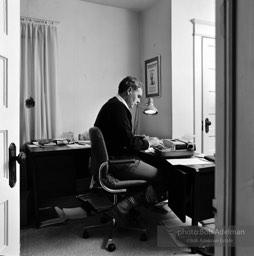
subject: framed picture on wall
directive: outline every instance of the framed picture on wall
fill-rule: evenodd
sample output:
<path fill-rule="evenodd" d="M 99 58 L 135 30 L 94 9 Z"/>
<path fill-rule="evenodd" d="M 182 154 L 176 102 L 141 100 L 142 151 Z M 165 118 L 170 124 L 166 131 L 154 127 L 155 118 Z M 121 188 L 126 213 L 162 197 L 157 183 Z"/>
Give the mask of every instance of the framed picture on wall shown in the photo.
<path fill-rule="evenodd" d="M 153 97 L 160 96 L 160 89 L 161 85 L 160 78 L 160 71 L 161 73 L 160 66 L 160 56 L 156 56 L 156 57 L 146 60 L 145 61 L 145 93 L 146 97 Z"/>

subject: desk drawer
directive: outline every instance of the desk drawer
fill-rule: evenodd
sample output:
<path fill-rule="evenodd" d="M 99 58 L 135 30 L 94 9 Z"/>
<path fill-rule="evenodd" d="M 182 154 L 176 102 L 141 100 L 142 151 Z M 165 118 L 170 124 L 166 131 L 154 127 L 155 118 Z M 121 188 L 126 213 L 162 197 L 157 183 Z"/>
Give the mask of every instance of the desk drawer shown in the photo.
<path fill-rule="evenodd" d="M 183 223 L 184 221 L 185 223 L 187 211 L 186 213 L 187 207 L 187 174 L 183 171 L 176 167 L 171 169 L 168 192 L 168 204 L 171 209 L 178 217 Z"/>
<path fill-rule="evenodd" d="M 76 188 L 76 171 L 75 164 L 74 160 L 72 156 L 66 156 L 64 157 L 55 155 L 57 156 L 49 156 L 37 158 L 35 160 L 35 164 L 36 168 L 34 169 L 36 177 L 36 183 L 37 187 L 36 188 L 38 195 L 38 203 L 43 202 L 55 197 L 70 195 L 75 194 Z"/>
<path fill-rule="evenodd" d="M 194 166 L 178 166 L 179 169 L 186 174 L 186 197 L 185 201 L 186 205 L 185 211 L 186 215 L 190 217 L 195 222 L 196 222 L 214 217 L 213 210 L 212 200 L 214 199 L 214 189 L 215 183 L 214 185 L 215 166 L 202 166 L 196 165 Z"/>

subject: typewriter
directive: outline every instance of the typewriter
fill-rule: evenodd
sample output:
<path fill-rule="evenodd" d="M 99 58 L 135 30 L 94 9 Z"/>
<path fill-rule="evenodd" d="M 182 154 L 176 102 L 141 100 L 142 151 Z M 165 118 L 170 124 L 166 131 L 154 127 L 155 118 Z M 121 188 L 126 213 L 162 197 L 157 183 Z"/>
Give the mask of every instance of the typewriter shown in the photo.
<path fill-rule="evenodd" d="M 196 149 L 196 148 L 195 144 L 191 142 L 178 139 L 162 139 L 163 143 L 163 145 L 158 146 L 154 148 L 155 154 L 162 156 L 160 157 L 169 158 L 185 158 L 193 156 Z"/>

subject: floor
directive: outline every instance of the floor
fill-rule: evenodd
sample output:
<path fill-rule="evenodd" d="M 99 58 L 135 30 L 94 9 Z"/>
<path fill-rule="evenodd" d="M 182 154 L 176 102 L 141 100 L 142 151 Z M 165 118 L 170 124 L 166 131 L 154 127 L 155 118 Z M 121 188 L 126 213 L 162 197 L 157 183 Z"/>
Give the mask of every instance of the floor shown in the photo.
<path fill-rule="evenodd" d="M 148 210 L 144 208 L 139 209 L 141 213 L 139 219 L 142 224 L 145 225 L 148 231 L 148 241 L 144 242 L 139 241 L 139 235 L 133 231 L 127 231 L 120 228 L 115 231 L 113 240 L 117 248 L 115 252 L 108 252 L 105 248 L 109 228 L 98 229 L 90 231 L 90 236 L 87 240 L 82 238 L 83 227 L 100 217 L 97 216 L 91 217 L 82 216 L 76 208 L 72 217 L 70 208 L 68 211 L 67 221 L 63 224 L 50 226 L 37 229 L 34 227 L 32 222 L 27 226 L 21 228 L 21 256 L 62 256 L 106 255 L 126 255 L 130 256 L 143 255 L 160 256 L 178 255 L 185 256 L 190 255 L 191 249 L 178 240 L 175 235 L 177 229 L 182 228 L 190 227 L 190 218 L 183 224 L 168 207 L 166 203 L 162 203 Z M 211 250 L 206 252 L 206 255 L 214 255 Z M 203 255 L 198 253 L 193 255 Z"/>

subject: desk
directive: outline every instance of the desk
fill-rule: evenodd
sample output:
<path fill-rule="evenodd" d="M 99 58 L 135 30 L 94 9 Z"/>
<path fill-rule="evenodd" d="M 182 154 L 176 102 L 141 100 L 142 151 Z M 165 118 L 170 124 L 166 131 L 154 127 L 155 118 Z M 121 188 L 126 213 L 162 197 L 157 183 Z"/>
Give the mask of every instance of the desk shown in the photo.
<path fill-rule="evenodd" d="M 214 217 L 213 203 L 214 195 L 214 185 L 215 165 L 213 162 L 205 161 L 194 161 L 194 163 L 190 163 L 190 161 L 183 159 L 166 159 L 153 153 L 142 151 L 140 154 L 141 159 L 146 162 L 157 167 L 166 168 L 170 171 L 169 175 L 168 196 L 168 205 L 173 212 L 175 213 L 182 222 L 186 222 L 186 216 L 190 217 L 193 220 L 191 224 L 197 226 L 199 221 L 205 220 Z M 191 253 L 197 253 L 197 248 L 191 246 Z"/>
<path fill-rule="evenodd" d="M 140 154 L 141 159 L 146 162 L 157 167 L 168 168 L 170 172 L 169 174 L 168 197 L 168 205 L 170 208 L 178 217 L 182 222 L 186 222 L 186 215 L 192 219 L 192 225 L 198 225 L 198 222 L 204 220 L 214 217 L 214 214 L 212 201 L 214 197 L 215 164 L 213 162 L 198 160 L 200 161 L 189 161 L 190 159 L 166 159 L 153 153 L 142 151 Z M 191 252 L 196 254 L 197 248 L 191 246 Z"/>
<path fill-rule="evenodd" d="M 186 215 L 192 219 L 192 225 L 198 225 L 198 222 L 204 220 L 214 217 L 212 201 L 214 198 L 214 185 L 215 165 L 213 162 L 205 161 L 195 161 L 192 163 L 183 159 L 178 159 L 177 162 L 172 161 L 174 168 L 170 162 L 170 159 L 166 159 L 152 153 L 143 152 L 139 152 L 142 160 L 152 165 L 157 166 L 159 165 L 170 170 L 169 178 L 168 197 L 168 204 L 171 209 L 179 218 L 182 222 L 186 222 Z"/>
<path fill-rule="evenodd" d="M 39 227 L 39 217 L 38 208 L 46 206 L 50 206 L 51 201 L 64 196 L 76 195 L 82 192 L 77 184 L 79 180 L 88 181 L 90 176 L 88 169 L 88 164 L 91 148 L 88 146 L 73 145 L 71 147 L 67 145 L 63 146 L 57 146 L 35 147 L 27 143 L 26 148 L 27 160 L 28 186 L 32 193 L 32 199 L 35 218 L 36 226 Z M 84 186 L 87 185 L 83 182 Z"/>
<path fill-rule="evenodd" d="M 205 164 L 179 165 L 175 165 L 175 169 L 172 175 L 172 179 L 169 184 L 169 197 L 168 195 L 169 206 L 181 220 L 184 223 L 187 215 L 192 219 L 192 225 L 198 225 L 198 222 L 204 220 L 214 217 L 214 212 L 212 202 L 214 198 L 214 181 L 215 165 L 211 163 Z"/>

